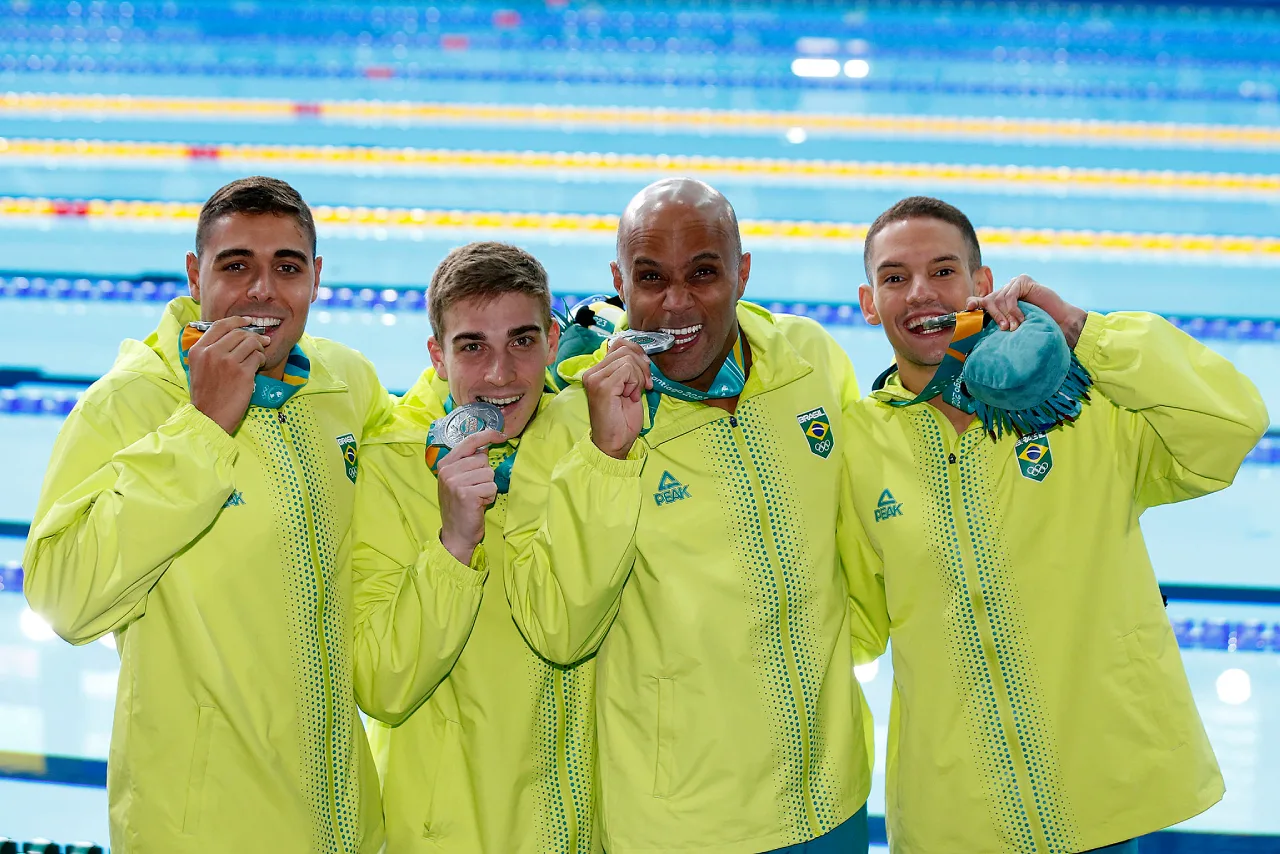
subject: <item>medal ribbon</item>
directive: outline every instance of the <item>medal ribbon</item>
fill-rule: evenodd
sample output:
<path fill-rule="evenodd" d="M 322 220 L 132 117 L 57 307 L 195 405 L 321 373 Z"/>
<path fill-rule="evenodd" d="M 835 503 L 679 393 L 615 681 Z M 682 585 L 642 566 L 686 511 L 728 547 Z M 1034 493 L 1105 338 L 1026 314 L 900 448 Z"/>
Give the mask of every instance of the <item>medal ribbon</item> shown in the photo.
<path fill-rule="evenodd" d="M 648 424 L 640 431 L 643 436 L 651 430 L 659 407 L 662 393 L 687 402 L 701 402 L 713 399 L 724 399 L 736 397 L 741 394 L 745 386 L 746 374 L 743 339 L 740 331 L 733 348 L 719 369 L 709 389 L 704 392 L 675 381 L 665 376 L 655 362 L 651 362 L 651 375 L 654 388 L 645 392 L 648 411 Z"/>
<path fill-rule="evenodd" d="M 957 313 L 955 329 L 947 350 L 932 379 L 916 397 L 910 400 L 893 399 L 888 401 L 891 406 L 902 407 L 925 402 L 939 396 L 952 406 L 970 414 L 974 413 L 978 405 L 977 401 L 963 390 L 961 376 L 965 362 L 975 346 L 998 328 L 982 310 L 975 310 Z M 894 365 L 886 374 L 896 370 Z"/>
<path fill-rule="evenodd" d="M 283 380 L 278 380 L 260 373 L 255 375 L 253 393 L 249 405 L 272 409 L 279 409 L 308 381 L 310 368 L 309 360 L 298 345 L 295 345 L 287 358 Z M 190 385 L 189 351 L 204 333 L 188 325 L 184 325 L 179 337 L 178 350 L 181 363 Z"/>

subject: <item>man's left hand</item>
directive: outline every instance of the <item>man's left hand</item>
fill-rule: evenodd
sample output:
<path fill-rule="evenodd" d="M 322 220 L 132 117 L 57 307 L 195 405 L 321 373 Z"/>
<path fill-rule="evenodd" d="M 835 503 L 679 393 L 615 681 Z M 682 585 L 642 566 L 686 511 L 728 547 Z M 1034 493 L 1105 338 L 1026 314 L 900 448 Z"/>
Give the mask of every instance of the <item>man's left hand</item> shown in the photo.
<path fill-rule="evenodd" d="M 1087 319 L 1087 312 L 1066 302 L 1057 293 L 1024 274 L 1014 278 L 1004 287 L 985 297 L 969 297 L 966 306 L 966 310 L 983 309 L 999 324 L 1001 329 L 1011 331 L 1017 328 L 1025 318 L 1018 306 L 1018 301 L 1025 301 L 1043 310 L 1052 317 L 1062 330 L 1069 346 L 1074 350 Z"/>

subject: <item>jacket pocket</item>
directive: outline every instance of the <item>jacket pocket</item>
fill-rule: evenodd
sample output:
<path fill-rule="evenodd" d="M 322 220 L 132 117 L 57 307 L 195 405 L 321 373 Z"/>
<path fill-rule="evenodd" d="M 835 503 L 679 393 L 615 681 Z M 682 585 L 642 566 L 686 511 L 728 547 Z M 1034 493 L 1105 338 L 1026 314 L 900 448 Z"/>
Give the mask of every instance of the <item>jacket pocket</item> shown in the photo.
<path fill-rule="evenodd" d="M 665 798 L 670 795 L 674 773 L 675 754 L 674 750 L 675 730 L 675 714 L 674 679 L 657 677 L 657 713 L 655 770 L 653 792 L 654 797 Z"/>
<path fill-rule="evenodd" d="M 449 831 L 449 818 L 458 818 L 456 811 L 450 810 L 450 787 L 457 784 L 460 778 L 461 758 L 461 741 L 460 724 L 447 719 L 442 721 L 444 730 L 429 796 L 426 816 L 423 825 L 423 837 L 429 839 L 440 839 Z"/>
<path fill-rule="evenodd" d="M 204 788 L 215 719 L 218 713 L 216 708 L 210 705 L 199 704 L 196 730 L 191 754 L 182 827 L 183 834 L 192 835 L 198 833 L 201 816 L 203 811 Z"/>
<path fill-rule="evenodd" d="M 1182 673 L 1182 666 L 1174 645 L 1171 663 L 1169 647 L 1174 644 L 1172 631 L 1165 626 L 1140 626 L 1121 637 L 1128 665 L 1128 683 L 1131 693 L 1130 700 L 1142 719 L 1142 728 L 1152 743 L 1169 750 L 1180 748 L 1188 740 L 1182 713 L 1186 698 L 1181 698 L 1175 690 L 1175 681 Z"/>

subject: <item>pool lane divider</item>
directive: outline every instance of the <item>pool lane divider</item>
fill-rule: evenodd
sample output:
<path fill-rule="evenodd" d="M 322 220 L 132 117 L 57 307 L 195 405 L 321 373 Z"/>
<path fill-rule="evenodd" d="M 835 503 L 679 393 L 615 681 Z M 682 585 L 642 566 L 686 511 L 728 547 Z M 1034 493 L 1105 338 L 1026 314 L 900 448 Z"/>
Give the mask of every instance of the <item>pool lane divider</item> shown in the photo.
<path fill-rule="evenodd" d="M 694 175 L 717 179 L 829 187 L 833 183 L 882 186 L 923 185 L 979 188 L 999 192 L 1045 192 L 1107 196 L 1214 197 L 1274 199 L 1280 192 L 1280 174 L 966 164 L 614 153 L 610 152 L 486 150 L 330 145 L 243 144 L 195 144 L 172 142 L 0 137 L 0 163 L 113 168 L 144 166 L 171 171 L 212 164 L 245 170 L 280 168 L 367 177 L 371 170 L 385 174 L 470 174 L 627 181 L 667 175 Z"/>
<path fill-rule="evenodd" d="M 594 130 L 650 135 L 675 133 L 759 136 L 781 136 L 798 129 L 810 137 L 840 137 L 942 141 L 966 140 L 1018 144 L 1189 149 L 1280 151 L 1280 125 L 1260 125 L 938 115 L 604 106 L 549 104 L 455 103 L 382 99 L 317 101 L 270 98 L 195 97 L 26 92 L 0 93 L 0 115 L 63 121 L 69 119 L 239 123 L 274 123 L 313 122 L 366 126 L 462 126 L 555 129 L 559 131 Z"/>
<path fill-rule="evenodd" d="M 535 236 L 610 244 L 615 241 L 618 215 L 547 212 L 489 211 L 331 205 L 311 207 L 317 226 L 336 237 L 349 232 L 384 239 L 395 237 L 412 239 L 435 233 L 453 237 L 466 234 Z M 1259 266 L 1280 265 L 1280 237 L 1264 236 L 985 227 L 977 229 L 982 246 L 990 253 L 1081 256 L 1093 259 L 1110 256 L 1173 259 L 1179 262 L 1227 263 Z M 0 198 L 0 224 L 47 226 L 62 221 L 82 221 L 132 231 L 143 229 L 186 230 L 193 228 L 202 204 L 198 202 L 112 199 L 88 199 L 4 196 Z M 744 239 L 853 253 L 859 251 L 870 224 L 834 221 L 744 219 L 739 224 Z"/>

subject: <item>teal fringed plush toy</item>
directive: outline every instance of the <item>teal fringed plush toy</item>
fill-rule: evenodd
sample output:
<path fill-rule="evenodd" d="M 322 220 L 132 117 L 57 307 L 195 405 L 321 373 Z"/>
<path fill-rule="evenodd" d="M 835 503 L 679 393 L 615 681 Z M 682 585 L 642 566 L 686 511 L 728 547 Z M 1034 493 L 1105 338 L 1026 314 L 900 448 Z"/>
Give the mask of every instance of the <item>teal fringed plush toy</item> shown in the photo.
<path fill-rule="evenodd" d="M 559 366 L 567 360 L 594 352 L 609 338 L 626 327 L 625 310 L 618 296 L 594 295 L 579 302 L 563 313 L 553 311 L 553 320 L 560 328 L 560 338 L 556 361 L 547 371 L 547 390 L 553 392 L 561 391 L 569 384 L 559 373 Z"/>
<path fill-rule="evenodd" d="M 1011 432 L 1021 437 L 1044 432 L 1077 418 L 1088 399 L 1093 380 L 1068 345 L 1057 323 L 1044 310 L 1025 302 L 1018 302 L 1025 318 L 1015 331 L 1002 330 L 981 310 L 956 313 L 952 341 L 932 380 L 914 399 L 889 401 L 892 406 L 905 406 L 928 401 L 939 395 L 954 407 L 977 416 L 994 441 Z M 876 382 L 878 388 L 895 366 Z"/>

